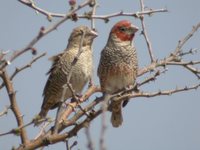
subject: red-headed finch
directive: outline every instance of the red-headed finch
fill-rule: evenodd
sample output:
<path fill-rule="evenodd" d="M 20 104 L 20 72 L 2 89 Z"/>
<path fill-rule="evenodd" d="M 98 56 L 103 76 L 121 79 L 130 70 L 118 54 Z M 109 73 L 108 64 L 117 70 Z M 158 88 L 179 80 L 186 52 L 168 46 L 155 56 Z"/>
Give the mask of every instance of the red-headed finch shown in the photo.
<path fill-rule="evenodd" d="M 113 94 L 119 91 L 124 89 L 129 86 L 134 85 L 136 79 L 138 67 L 138 62 L 137 57 L 136 50 L 132 42 L 134 38 L 135 34 L 138 30 L 138 28 L 126 20 L 122 20 L 114 25 L 111 31 L 106 45 L 102 51 L 98 69 L 98 75 L 100 79 L 100 83 L 102 91 L 105 94 Z M 122 101 L 117 101 L 111 100 L 111 112 L 112 110 L 111 121 L 113 127 L 118 127 L 122 124 L 123 120 L 122 113 Z"/>

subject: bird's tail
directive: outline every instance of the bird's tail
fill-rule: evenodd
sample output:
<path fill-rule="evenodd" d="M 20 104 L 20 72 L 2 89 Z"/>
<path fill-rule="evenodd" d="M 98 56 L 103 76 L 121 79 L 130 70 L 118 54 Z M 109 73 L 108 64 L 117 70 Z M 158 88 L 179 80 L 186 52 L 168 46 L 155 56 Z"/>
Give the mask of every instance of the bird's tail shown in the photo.
<path fill-rule="evenodd" d="M 112 113 L 111 118 L 111 122 L 113 126 L 113 127 L 117 127 L 121 126 L 123 121 L 122 110 L 122 105 L 121 107 L 122 102 L 120 101 L 112 101 L 111 104 L 111 109 Z"/>

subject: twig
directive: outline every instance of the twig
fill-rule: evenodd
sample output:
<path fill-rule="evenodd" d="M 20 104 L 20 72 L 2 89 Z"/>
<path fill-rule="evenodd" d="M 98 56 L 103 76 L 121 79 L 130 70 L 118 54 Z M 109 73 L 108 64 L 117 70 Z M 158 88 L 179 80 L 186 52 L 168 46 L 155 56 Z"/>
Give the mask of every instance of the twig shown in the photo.
<path fill-rule="evenodd" d="M 46 55 L 46 53 L 42 53 L 42 54 L 32 59 L 30 62 L 23 66 L 19 68 L 16 68 L 12 75 L 11 74 L 10 80 L 14 80 L 12 79 L 20 72 L 32 66 L 32 64 L 42 57 Z M 4 87 L 5 84 L 3 82 L 0 86 L 0 89 Z"/>
<path fill-rule="evenodd" d="M 101 121 L 101 125 L 100 138 L 99 140 L 100 144 L 100 150 L 106 150 L 105 143 L 105 132 L 107 127 L 106 126 L 106 116 L 107 106 L 105 105 L 108 105 L 108 101 L 104 100 L 102 104 L 103 105 L 102 108 L 102 112 L 101 119 L 102 117 Z"/>
<path fill-rule="evenodd" d="M 35 140 L 43 134 L 45 133 L 45 128 L 55 120 L 50 120 L 52 121 L 45 122 L 45 123 L 41 128 L 39 132 L 35 137 L 34 140 Z"/>
<path fill-rule="evenodd" d="M 183 39 L 179 40 L 178 44 L 175 50 L 175 54 L 180 53 L 181 50 L 184 45 L 193 35 L 200 27 L 200 22 L 195 26 L 193 26 L 193 28 L 190 33 L 187 34 Z"/>
<path fill-rule="evenodd" d="M 4 51 L 0 50 L 0 64 L 4 56 L 8 53 L 10 52 L 8 51 Z"/>
<path fill-rule="evenodd" d="M 69 140 L 66 140 L 66 150 L 73 150 L 71 149 L 79 143 L 76 141 L 75 140 L 71 146 L 69 144 Z"/>
<path fill-rule="evenodd" d="M 11 107 L 11 109 L 13 112 L 17 121 L 18 127 L 23 126 L 24 124 L 23 120 L 22 115 L 18 106 L 16 99 L 16 94 L 14 90 L 13 85 L 6 71 L 3 71 L 3 75 L 2 73 L 1 76 L 5 85 L 9 98 Z M 26 132 L 26 131 L 23 127 L 20 131 L 20 136 L 22 144 L 27 144 L 28 142 L 28 138 Z"/>
<path fill-rule="evenodd" d="M 132 17 L 139 18 L 139 16 L 144 15 L 151 15 L 155 13 L 163 12 L 167 12 L 168 10 L 163 8 L 161 9 L 155 9 L 149 10 L 145 10 L 141 12 L 131 13 L 124 12 L 122 11 L 114 13 L 113 13 L 106 15 L 92 15 L 91 17 L 92 19 L 96 19 L 107 20 L 110 18 L 121 16 L 128 16 Z M 66 14 L 55 13 L 44 10 L 32 4 L 32 3 L 25 0 L 18 0 L 18 1 L 35 10 L 46 16 L 48 18 L 57 17 L 62 18 L 66 16 Z M 89 19 L 91 18 L 89 17 L 87 16 L 89 15 L 77 15 L 78 18 Z"/>
<path fill-rule="evenodd" d="M 30 122 L 22 126 L 20 126 L 16 128 L 12 129 L 9 131 L 4 133 L 0 133 L 0 136 L 2 136 L 10 134 L 19 135 L 19 134 L 23 128 L 24 128 L 31 125 L 32 124 L 34 123 L 32 122 Z"/>
<path fill-rule="evenodd" d="M 79 100 L 80 103 L 84 102 L 85 101 L 93 94 L 97 92 L 100 92 L 101 90 L 99 87 L 95 86 L 91 86 L 86 92 Z M 73 112 L 74 108 L 76 108 L 79 104 L 76 100 L 75 102 L 73 102 L 69 103 L 63 115 L 62 114 L 62 119 L 64 118 L 68 118 L 71 113 Z M 82 109 L 81 112 L 83 113 Z M 88 109 L 84 110 L 87 111 L 87 110 Z M 63 122 L 63 120 L 60 121 Z"/>
<path fill-rule="evenodd" d="M 180 57 L 191 54 L 192 54 L 196 53 L 200 50 L 195 48 L 194 49 L 190 49 L 190 50 L 185 52 L 181 52 L 179 55 Z"/>
<path fill-rule="evenodd" d="M 190 71 L 195 75 L 196 75 L 199 80 L 200 78 L 200 70 L 199 70 L 195 68 L 190 65 L 183 65 L 184 67 Z"/>
<path fill-rule="evenodd" d="M 88 149 L 91 150 L 95 150 L 94 146 L 90 132 L 90 126 L 89 126 L 85 128 L 85 133 L 87 138 L 88 144 Z"/>
<path fill-rule="evenodd" d="M 31 8 L 44 15 L 48 18 L 51 17 L 63 17 L 66 15 L 64 14 L 50 12 L 47 11 L 38 7 L 33 3 L 31 1 L 25 0 L 18 0 L 18 1 L 27 6 Z"/>
<path fill-rule="evenodd" d="M 93 0 L 93 5 L 91 17 L 91 27 L 94 31 L 95 29 L 95 19 L 93 17 L 96 13 L 96 9 L 98 6 L 98 4 L 96 0 Z"/>
<path fill-rule="evenodd" d="M 194 34 L 200 27 L 200 21 L 198 24 L 194 26 L 191 32 L 189 33 L 181 40 L 179 42 L 173 53 L 168 56 L 168 57 L 163 59 L 159 61 L 153 62 L 149 65 L 146 67 L 139 69 L 138 74 L 138 76 L 140 76 L 148 72 L 153 70 L 158 67 L 162 66 L 166 66 L 167 62 L 169 64 L 171 62 L 177 62 L 177 59 L 178 57 L 183 55 L 183 52 L 182 54 L 180 49 L 184 46 L 184 45 Z M 180 62 L 180 59 L 179 60 Z"/>
<path fill-rule="evenodd" d="M 158 70 L 151 76 L 147 78 L 143 81 L 142 82 L 137 84 L 138 88 L 139 87 L 145 84 L 150 82 L 151 81 L 155 81 L 156 80 L 156 76 L 157 77 L 163 73 L 167 72 L 166 71 L 166 69 L 162 70 L 163 71 Z"/>
<path fill-rule="evenodd" d="M 32 64 L 47 54 L 45 53 L 43 53 L 38 56 L 34 58 L 27 64 L 19 68 L 16 68 L 15 72 L 12 74 L 10 78 L 11 78 L 11 80 L 21 71 L 32 66 Z"/>
<path fill-rule="evenodd" d="M 198 89 L 200 87 L 200 83 L 197 84 L 192 86 L 188 86 L 180 88 L 172 89 L 174 90 L 169 90 L 154 92 L 141 92 L 141 91 L 136 93 L 130 94 L 126 94 L 125 96 L 125 94 L 122 96 L 116 99 L 116 101 L 121 100 L 123 100 L 125 98 L 131 98 L 142 97 L 146 97 L 148 98 L 157 96 L 170 95 L 181 92 L 185 91 L 194 90 Z"/>
<path fill-rule="evenodd" d="M 74 141 L 72 145 L 70 146 L 70 150 L 71 149 L 79 143 L 76 141 Z"/>
<path fill-rule="evenodd" d="M 69 147 L 69 142 L 70 141 L 66 140 L 66 150 L 71 150 L 70 145 Z"/>
<path fill-rule="evenodd" d="M 122 11 L 106 15 L 98 15 L 92 16 L 92 18 L 97 19 L 101 19 L 107 21 L 111 18 L 122 16 L 127 17 L 127 16 L 132 17 L 139 18 L 139 16 L 144 15 L 151 15 L 155 13 L 164 12 L 168 12 L 168 10 L 166 9 L 156 9 L 152 10 L 147 10 L 139 12 L 134 13 L 130 13 L 124 12 Z M 80 16 L 82 15 L 77 16 L 80 18 L 85 18 L 85 17 L 84 15 Z"/>
<path fill-rule="evenodd" d="M 174 65 L 178 66 L 178 65 L 182 66 L 191 72 L 196 76 L 197 76 L 198 79 L 200 79 L 200 70 L 197 69 L 192 66 L 195 65 L 200 64 L 200 61 L 191 61 L 187 62 L 181 61 L 179 62 L 166 62 L 166 65 Z"/>
<path fill-rule="evenodd" d="M 142 27 L 142 35 L 144 35 L 144 39 L 145 38 L 148 49 L 149 54 L 150 56 L 151 62 L 154 62 L 155 60 L 152 49 L 152 46 L 150 41 L 148 37 L 147 31 L 145 25 L 144 19 L 144 15 L 140 15 L 140 17 L 139 17 L 141 21 Z M 144 8 L 144 4 L 143 0 L 140 0 L 141 10 L 143 13 L 145 6 Z"/>

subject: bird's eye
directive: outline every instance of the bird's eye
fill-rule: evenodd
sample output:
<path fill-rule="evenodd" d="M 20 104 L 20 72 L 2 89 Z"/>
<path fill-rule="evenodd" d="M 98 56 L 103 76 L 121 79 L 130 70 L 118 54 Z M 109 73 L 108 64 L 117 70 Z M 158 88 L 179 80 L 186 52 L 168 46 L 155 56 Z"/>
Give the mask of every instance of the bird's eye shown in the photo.
<path fill-rule="evenodd" d="M 119 27 L 119 30 L 123 32 L 126 31 L 126 27 Z"/>

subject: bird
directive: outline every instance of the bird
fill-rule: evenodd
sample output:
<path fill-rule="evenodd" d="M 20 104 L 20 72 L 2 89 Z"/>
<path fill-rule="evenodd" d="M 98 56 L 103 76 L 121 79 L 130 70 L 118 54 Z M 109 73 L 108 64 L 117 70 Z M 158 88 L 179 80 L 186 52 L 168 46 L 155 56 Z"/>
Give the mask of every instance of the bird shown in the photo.
<path fill-rule="evenodd" d="M 112 95 L 110 94 L 115 94 L 115 93 L 134 85 L 136 82 L 137 73 L 138 67 L 138 61 L 137 56 L 136 49 L 133 43 L 132 42 L 134 38 L 136 33 L 139 29 L 138 27 L 134 25 L 128 20 L 122 20 L 118 22 L 112 27 L 112 28 L 110 32 L 109 37 L 105 46 L 101 52 L 101 55 L 97 72 L 100 82 L 101 89 L 104 95 L 107 94 Z M 123 121 L 122 112 L 122 105 L 123 101 L 127 101 L 127 98 L 122 101 L 115 101 L 111 99 L 111 103 L 110 103 L 112 115 L 111 113 L 111 122 L 113 127 L 117 127 L 121 126 Z"/>
<path fill-rule="evenodd" d="M 43 91 L 43 102 L 41 106 L 41 110 L 39 113 L 37 118 L 44 119 L 47 115 L 49 110 L 57 108 L 60 104 L 63 93 L 63 86 L 66 85 L 69 73 L 71 68 L 71 77 L 69 81 L 72 86 L 72 87 L 76 94 L 81 92 L 84 87 L 92 76 L 93 65 L 92 56 L 92 45 L 93 41 L 98 35 L 96 31 L 90 29 L 89 27 L 81 25 L 73 29 L 73 30 L 68 40 L 68 43 L 66 48 L 63 52 L 52 57 L 49 59 L 52 61 L 52 65 L 50 69 L 47 73 L 49 76 Z M 72 93 L 70 89 L 68 87 L 65 92 L 64 99 L 68 99 L 72 97 Z M 72 63 L 73 59 L 77 59 L 77 61 L 73 67 L 71 67 Z M 82 53 L 80 54 L 78 58 L 77 58 L 80 48 L 81 48 Z"/>

